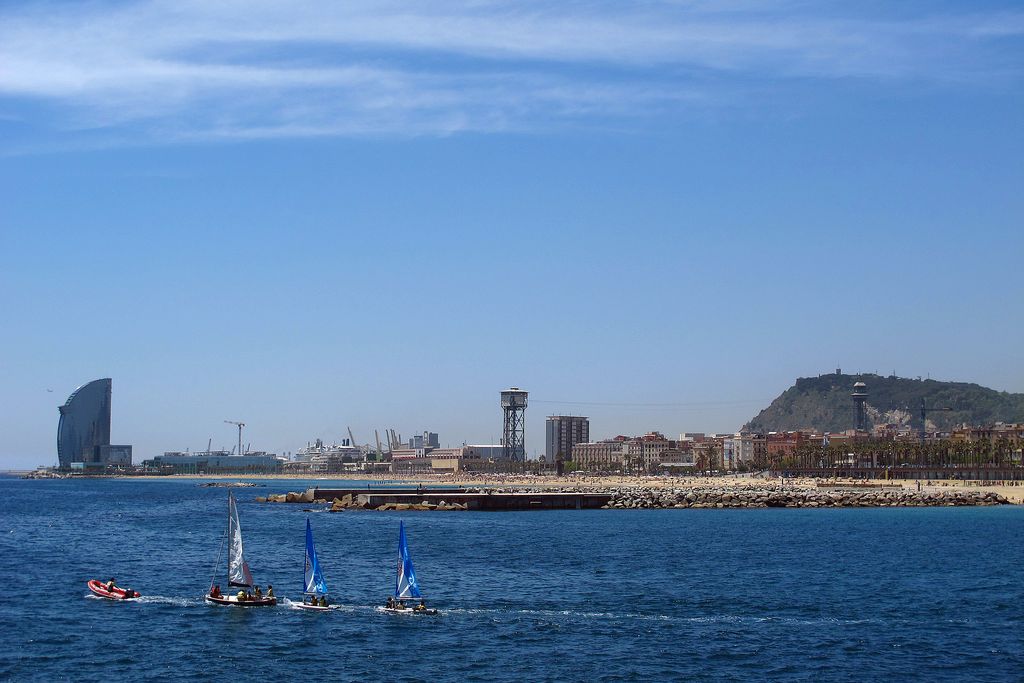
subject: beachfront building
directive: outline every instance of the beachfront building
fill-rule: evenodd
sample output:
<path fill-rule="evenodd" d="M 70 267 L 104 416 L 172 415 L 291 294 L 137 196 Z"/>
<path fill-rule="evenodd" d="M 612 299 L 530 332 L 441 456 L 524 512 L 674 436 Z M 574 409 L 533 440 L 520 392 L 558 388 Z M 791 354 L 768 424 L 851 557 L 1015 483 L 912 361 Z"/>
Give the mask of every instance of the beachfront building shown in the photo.
<path fill-rule="evenodd" d="M 677 443 L 668 439 L 659 432 L 650 432 L 638 437 L 624 442 L 624 453 L 626 469 L 631 472 L 651 472 L 656 470 L 660 464 L 662 455 L 669 451 L 677 450 Z"/>
<path fill-rule="evenodd" d="M 589 419 L 584 416 L 572 416 L 556 415 L 547 417 L 546 423 L 545 460 L 548 464 L 555 463 L 557 459 L 569 460 L 571 457 L 575 444 L 589 442 Z"/>
<path fill-rule="evenodd" d="M 697 454 L 692 447 L 688 447 L 683 444 L 679 444 L 679 448 L 667 450 L 662 452 L 659 460 L 659 469 L 664 472 L 674 474 L 685 474 L 697 468 Z"/>
<path fill-rule="evenodd" d="M 722 444 L 722 450 L 721 463 L 724 470 L 730 471 L 738 469 L 739 463 L 739 453 L 742 449 L 742 437 L 738 434 L 723 437 Z"/>
<path fill-rule="evenodd" d="M 143 462 L 143 467 L 148 470 L 153 470 L 165 474 L 275 474 L 281 472 L 284 459 L 266 452 L 253 452 L 242 455 L 233 455 L 226 451 L 212 451 L 195 453 L 168 452 Z"/>
<path fill-rule="evenodd" d="M 593 472 L 620 472 L 623 468 L 623 442 L 629 438 L 621 435 L 617 437 L 596 442 L 578 443 L 574 445 L 572 452 L 572 461 L 578 469 Z"/>
<path fill-rule="evenodd" d="M 723 469 L 731 471 L 742 470 L 751 467 L 756 459 L 756 455 L 759 450 L 764 451 L 765 440 L 757 435 L 740 433 L 721 436 L 721 465 Z"/>
<path fill-rule="evenodd" d="M 653 472 L 659 470 L 663 461 L 671 461 L 681 463 L 686 460 L 685 449 L 681 448 L 679 443 L 668 439 L 660 432 L 650 432 L 639 437 L 618 436 L 605 441 L 575 444 L 572 451 L 572 461 L 578 469 L 595 472 L 626 472 L 630 473 Z"/>
<path fill-rule="evenodd" d="M 450 473 L 462 471 L 470 471 L 491 470 L 497 467 L 504 467 L 507 462 L 503 445 L 465 445 L 454 448 L 444 448 L 396 449 L 392 451 L 391 472 L 395 474 L 438 473 Z"/>
<path fill-rule="evenodd" d="M 58 461 L 61 469 L 91 469 L 112 466 L 123 467 L 132 465 L 132 447 L 128 445 L 114 445 L 110 444 L 112 379 L 104 378 L 92 381 L 76 389 L 59 409 L 59 418 L 57 434 Z"/>
<path fill-rule="evenodd" d="M 808 441 L 811 435 L 809 432 L 795 431 L 786 431 L 782 432 L 768 432 L 766 440 L 766 451 L 769 462 L 776 463 L 793 454 L 801 444 Z"/>
<path fill-rule="evenodd" d="M 962 426 L 952 431 L 950 438 L 955 441 L 975 442 L 988 441 L 993 444 L 1003 440 L 1015 445 L 1024 444 L 1024 423 L 1009 423 L 997 422 L 991 425 L 983 426 Z"/>

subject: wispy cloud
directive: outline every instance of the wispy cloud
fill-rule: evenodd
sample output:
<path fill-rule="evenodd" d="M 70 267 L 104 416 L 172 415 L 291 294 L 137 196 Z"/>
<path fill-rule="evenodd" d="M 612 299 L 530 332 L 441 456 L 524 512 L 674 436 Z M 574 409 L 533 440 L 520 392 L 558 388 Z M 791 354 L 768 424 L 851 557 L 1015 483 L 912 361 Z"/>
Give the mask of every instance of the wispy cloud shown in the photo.
<path fill-rule="evenodd" d="M 138 3 L 49 3 L 9 6 L 0 12 L 0 98 L 9 120 L 26 103 L 45 106 L 49 126 L 67 131 L 112 130 L 139 138 L 249 137 L 381 134 L 442 134 L 465 130 L 494 131 L 583 122 L 604 124 L 728 101 L 740 87 L 812 79 L 855 79 L 956 84 L 1016 76 L 1024 13 L 1011 11 L 960 14 L 938 11 L 917 16 L 846 16 L 840 10 L 789 3 L 629 2 L 556 3 L 473 0 L 309 2 L 158 0 Z"/>

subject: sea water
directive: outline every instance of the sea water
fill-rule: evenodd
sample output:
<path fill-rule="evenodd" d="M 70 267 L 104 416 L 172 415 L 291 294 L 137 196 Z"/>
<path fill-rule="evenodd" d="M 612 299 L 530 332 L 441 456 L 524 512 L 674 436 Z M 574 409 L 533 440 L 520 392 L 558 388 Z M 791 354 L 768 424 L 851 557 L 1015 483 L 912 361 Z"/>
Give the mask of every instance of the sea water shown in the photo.
<path fill-rule="evenodd" d="M 259 585 L 273 584 L 280 606 L 243 609 L 208 605 L 201 599 L 212 578 L 226 588 L 224 561 L 214 566 L 226 525 L 227 491 L 197 487 L 197 480 L 0 480 L 0 484 L 0 578 L 5 588 L 0 614 L 0 679 L 23 680 L 465 680 L 492 681 L 570 680 L 1021 681 L 1024 675 L 1024 509 L 1014 507 L 948 508 L 454 512 L 303 512 L 304 504 L 259 504 L 254 497 L 302 488 L 295 482 L 271 481 L 261 488 L 236 490 L 248 562 Z M 396 615 L 378 609 L 394 586 L 399 519 L 404 519 L 419 580 L 438 616 Z M 301 595 L 306 517 L 310 519 L 336 611 L 315 614 L 287 606 Z M 89 597 L 86 580 L 111 578 L 144 594 L 138 601 L 120 603 Z"/>

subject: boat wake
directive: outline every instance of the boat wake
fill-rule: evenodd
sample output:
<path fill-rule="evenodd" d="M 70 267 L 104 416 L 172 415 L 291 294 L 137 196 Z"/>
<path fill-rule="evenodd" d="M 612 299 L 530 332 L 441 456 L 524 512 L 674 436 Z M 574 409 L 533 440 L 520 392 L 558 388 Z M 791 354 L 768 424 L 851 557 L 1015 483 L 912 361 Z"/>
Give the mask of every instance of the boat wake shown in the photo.
<path fill-rule="evenodd" d="M 120 603 L 157 604 L 185 607 L 198 606 L 203 604 L 202 598 L 186 598 L 169 596 L 149 595 L 145 595 L 138 598 L 133 598 L 112 600 L 90 593 L 83 596 L 88 599 L 97 600 L 105 602 Z"/>
<path fill-rule="evenodd" d="M 169 596 L 149 595 L 145 595 L 133 601 L 147 604 L 161 604 L 182 607 L 186 607 L 201 606 L 205 604 L 203 598 L 189 598 Z"/>
<path fill-rule="evenodd" d="M 816 619 L 794 617 L 738 615 L 678 615 L 581 611 L 565 610 L 482 608 L 452 608 L 444 611 L 451 615 L 490 615 L 495 619 L 514 617 L 553 620 L 590 620 L 619 622 L 628 621 L 717 624 L 751 624 L 767 622 L 781 623 L 793 626 L 815 626 L 837 624 L 860 624 L 867 620 L 848 620 L 826 617 Z"/>
<path fill-rule="evenodd" d="M 484 608 L 454 608 L 445 611 L 451 614 L 487 614 L 511 616 L 520 615 L 524 617 L 565 618 L 604 620 L 610 620 L 615 621 L 630 620 L 669 621 L 677 619 L 668 615 L 656 615 L 629 613 L 597 612 L 591 612 L 568 610 L 542 610 L 520 609 Z"/>
<path fill-rule="evenodd" d="M 279 600 L 279 604 L 284 607 L 295 610 L 306 611 L 318 611 L 316 610 L 310 610 L 303 607 L 304 603 L 291 600 L 287 598 L 283 598 Z M 332 611 L 345 609 L 345 606 L 338 604 L 333 604 L 328 606 L 328 610 Z M 348 611 L 352 611 L 351 607 Z"/>
<path fill-rule="evenodd" d="M 88 599 L 98 600 L 106 602 L 139 602 L 140 598 L 112 599 L 97 595 L 90 592 L 82 596 Z"/>
<path fill-rule="evenodd" d="M 630 621 L 741 625 L 771 622 L 798 627 L 844 624 L 851 625 L 877 621 L 869 619 L 855 619 L 847 620 L 833 617 L 809 618 L 774 616 L 732 615 L 676 615 L 540 609 L 476 608 L 456 608 L 437 610 L 436 615 L 463 616 L 470 618 L 483 616 L 498 621 L 509 619 L 542 619 L 548 621 L 599 621 L 622 622 Z M 105 602 L 123 602 L 180 607 L 197 607 L 207 605 L 202 598 L 147 595 L 137 598 L 114 601 L 89 593 L 82 597 Z M 393 610 L 381 605 L 363 605 L 338 603 L 329 606 L 329 611 L 347 614 L 380 615 L 424 616 L 411 608 L 406 610 Z M 284 597 L 279 599 L 279 606 L 296 611 L 316 611 L 302 609 L 302 603 Z"/>

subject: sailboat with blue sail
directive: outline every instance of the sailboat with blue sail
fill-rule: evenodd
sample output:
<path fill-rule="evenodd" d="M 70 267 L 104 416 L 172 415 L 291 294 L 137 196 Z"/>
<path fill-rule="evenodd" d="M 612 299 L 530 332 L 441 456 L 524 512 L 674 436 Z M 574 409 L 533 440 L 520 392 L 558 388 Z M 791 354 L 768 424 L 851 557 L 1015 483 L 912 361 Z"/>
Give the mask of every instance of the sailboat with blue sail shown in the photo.
<path fill-rule="evenodd" d="M 387 598 L 385 609 L 398 612 L 406 611 L 423 614 L 436 614 L 437 610 L 426 608 L 424 599 L 419 586 L 410 553 L 404 526 L 404 522 L 400 522 L 400 527 L 397 571 L 394 595 Z M 420 600 L 414 607 L 409 607 L 406 602 Z"/>
<path fill-rule="evenodd" d="M 306 532 L 306 540 L 303 590 L 304 602 L 292 604 L 296 607 L 308 610 L 325 611 L 338 607 L 328 604 L 328 589 L 317 554 L 309 519 L 307 517 Z"/>

